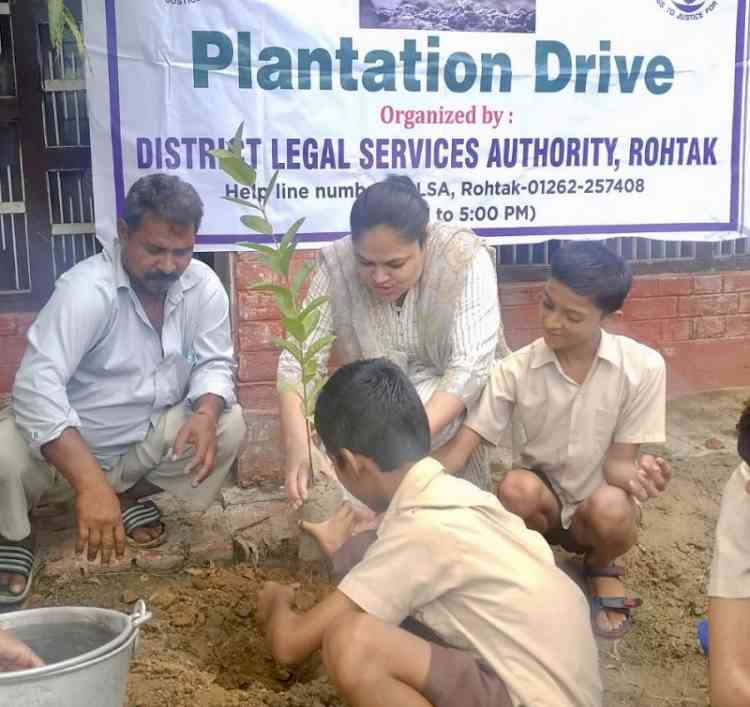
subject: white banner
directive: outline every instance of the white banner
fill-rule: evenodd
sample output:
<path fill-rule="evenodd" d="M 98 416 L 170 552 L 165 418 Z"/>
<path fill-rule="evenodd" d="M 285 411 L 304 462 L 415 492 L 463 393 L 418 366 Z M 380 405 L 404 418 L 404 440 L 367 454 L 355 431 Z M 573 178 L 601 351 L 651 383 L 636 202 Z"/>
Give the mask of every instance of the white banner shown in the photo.
<path fill-rule="evenodd" d="M 428 199 L 433 219 L 465 224 L 495 243 L 531 242 L 551 238 L 586 238 L 634 235 L 668 239 L 714 239 L 745 236 L 750 213 L 746 172 L 750 157 L 747 135 L 748 0 L 640 0 L 636 2 L 533 0 L 86 0 L 84 13 L 98 231 L 103 241 L 114 238 L 116 218 L 128 187 L 142 175 L 163 170 L 191 181 L 205 201 L 206 214 L 199 238 L 201 247 L 229 249 L 252 235 L 239 223 L 244 210 L 222 197 L 255 198 L 259 195 L 226 177 L 208 151 L 225 144 L 244 121 L 245 158 L 258 166 L 260 185 L 279 169 L 269 216 L 279 232 L 304 215 L 301 240 L 312 246 L 347 234 L 350 207 L 357 192 L 390 173 L 410 174 Z"/>

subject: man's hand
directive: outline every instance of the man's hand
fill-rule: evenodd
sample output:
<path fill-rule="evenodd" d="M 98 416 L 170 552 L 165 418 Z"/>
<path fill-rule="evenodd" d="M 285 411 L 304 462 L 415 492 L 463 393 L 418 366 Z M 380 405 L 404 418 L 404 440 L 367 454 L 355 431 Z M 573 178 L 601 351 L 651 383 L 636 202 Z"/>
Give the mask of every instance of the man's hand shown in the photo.
<path fill-rule="evenodd" d="M 671 477 L 671 470 L 668 463 L 662 457 L 655 457 L 650 454 L 644 454 L 640 457 L 634 478 L 629 481 L 627 491 L 640 501 L 646 501 L 659 495 L 665 490 Z"/>
<path fill-rule="evenodd" d="M 77 530 L 76 553 L 81 554 L 88 547 L 87 557 L 89 561 L 95 560 L 100 549 L 102 564 L 107 565 L 111 560 L 113 547 L 118 558 L 123 556 L 125 551 L 125 534 L 120 503 L 113 489 L 105 482 L 95 482 L 80 490 L 76 495 L 75 505 L 77 522 Z"/>
<path fill-rule="evenodd" d="M 45 664 L 26 644 L 18 640 L 11 634 L 5 631 L 0 630 L 0 672 L 10 672 L 35 668 L 44 666 Z"/>
<path fill-rule="evenodd" d="M 217 452 L 216 419 L 211 413 L 201 410 L 196 410 L 187 420 L 179 431 L 175 440 L 172 457 L 174 461 L 184 453 L 187 446 L 192 444 L 193 450 L 192 458 L 185 468 L 185 475 L 195 474 L 192 482 L 193 488 L 199 485 L 213 472 Z"/>

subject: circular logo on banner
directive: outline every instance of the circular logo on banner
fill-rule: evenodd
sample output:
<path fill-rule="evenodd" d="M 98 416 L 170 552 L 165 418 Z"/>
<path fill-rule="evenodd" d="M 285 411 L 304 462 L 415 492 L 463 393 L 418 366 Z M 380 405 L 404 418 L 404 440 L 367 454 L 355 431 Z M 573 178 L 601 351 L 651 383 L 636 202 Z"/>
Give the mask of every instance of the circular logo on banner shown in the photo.
<path fill-rule="evenodd" d="M 676 19 L 686 21 L 693 21 L 702 19 L 716 8 L 718 4 L 718 0 L 656 0 L 657 5 L 668 14 Z"/>

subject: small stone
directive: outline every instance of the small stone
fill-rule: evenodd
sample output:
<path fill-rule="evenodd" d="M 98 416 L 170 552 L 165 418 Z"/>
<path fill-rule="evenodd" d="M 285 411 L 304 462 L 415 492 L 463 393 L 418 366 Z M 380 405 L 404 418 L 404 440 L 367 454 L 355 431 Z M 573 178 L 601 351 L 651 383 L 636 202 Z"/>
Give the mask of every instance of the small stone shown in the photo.
<path fill-rule="evenodd" d="M 253 612 L 252 604 L 245 602 L 239 604 L 234 610 L 235 614 L 240 618 L 245 619 L 251 616 Z"/>
<path fill-rule="evenodd" d="M 191 609 L 185 609 L 174 613 L 171 620 L 172 625 L 179 627 L 186 627 L 196 623 L 195 611 Z"/>
<path fill-rule="evenodd" d="M 707 439 L 704 444 L 706 448 L 713 450 L 718 450 L 724 448 L 724 444 L 719 439 L 715 437 L 710 437 L 712 438 Z"/>
<path fill-rule="evenodd" d="M 274 668 L 274 677 L 281 682 L 286 682 L 290 680 L 293 674 L 289 669 L 283 666 L 277 664 Z"/>
<path fill-rule="evenodd" d="M 166 609 L 173 605 L 177 599 L 176 595 L 168 591 L 160 591 L 153 595 L 150 601 L 156 607 L 162 609 Z"/>
<path fill-rule="evenodd" d="M 131 590 L 124 590 L 121 595 L 121 601 L 126 604 L 130 604 L 134 603 L 138 600 L 139 596 L 138 594 Z"/>

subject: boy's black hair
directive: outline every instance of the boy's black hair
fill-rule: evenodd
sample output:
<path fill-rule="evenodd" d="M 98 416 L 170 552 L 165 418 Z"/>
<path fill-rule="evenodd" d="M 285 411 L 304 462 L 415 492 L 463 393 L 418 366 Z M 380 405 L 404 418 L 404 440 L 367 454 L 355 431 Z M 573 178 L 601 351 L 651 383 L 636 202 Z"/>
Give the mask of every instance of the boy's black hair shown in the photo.
<path fill-rule="evenodd" d="M 558 249 L 551 258 L 551 276 L 578 294 L 588 299 L 606 315 L 619 310 L 623 304 L 632 284 L 632 274 L 630 266 L 619 256 L 601 244 L 593 242 L 574 242 Z"/>
<path fill-rule="evenodd" d="M 356 199 L 350 214 L 350 223 L 352 238 L 356 243 L 365 231 L 382 225 L 389 226 L 397 231 L 405 241 L 416 242 L 421 246 L 425 243 L 429 218 L 429 206 L 411 179 L 407 176 L 391 175 L 384 180 L 368 187 Z"/>
<path fill-rule="evenodd" d="M 750 399 L 744 402 L 745 407 L 737 424 L 738 439 L 737 448 L 739 456 L 747 463 L 750 464 Z"/>
<path fill-rule="evenodd" d="M 343 448 L 372 459 L 383 472 L 393 471 L 405 463 L 415 463 L 430 453 L 430 433 L 426 413 L 414 386 L 400 368 L 385 358 L 359 360 L 338 369 L 322 388 L 315 406 L 315 427 L 328 452 L 336 456 Z"/>

